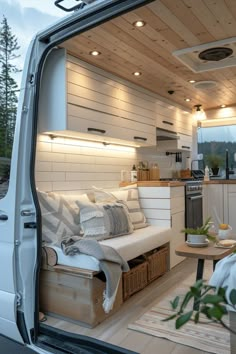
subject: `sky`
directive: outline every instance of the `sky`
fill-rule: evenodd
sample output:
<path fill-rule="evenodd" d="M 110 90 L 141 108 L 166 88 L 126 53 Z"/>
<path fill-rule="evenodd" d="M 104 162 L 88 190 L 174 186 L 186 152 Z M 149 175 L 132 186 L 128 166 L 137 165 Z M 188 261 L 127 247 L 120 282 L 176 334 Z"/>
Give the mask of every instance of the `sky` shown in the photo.
<path fill-rule="evenodd" d="M 36 33 L 57 21 L 61 17 L 67 16 L 67 13 L 57 8 L 54 4 L 54 0 L 0 0 L 0 21 L 1 23 L 4 15 L 7 19 L 7 20 L 12 32 L 16 37 L 18 39 L 18 43 L 20 47 L 19 52 L 14 54 L 20 54 L 20 57 L 16 59 L 14 63 L 19 69 L 23 69 L 24 60 L 28 46 L 31 40 Z M 20 84 L 21 74 L 18 74 L 15 78 L 19 86 Z"/>
<path fill-rule="evenodd" d="M 198 134 L 198 140 L 200 143 L 203 142 L 217 141 L 234 142 L 236 141 L 236 125 L 233 125 L 229 126 L 223 126 L 207 128 L 199 129 Z"/>

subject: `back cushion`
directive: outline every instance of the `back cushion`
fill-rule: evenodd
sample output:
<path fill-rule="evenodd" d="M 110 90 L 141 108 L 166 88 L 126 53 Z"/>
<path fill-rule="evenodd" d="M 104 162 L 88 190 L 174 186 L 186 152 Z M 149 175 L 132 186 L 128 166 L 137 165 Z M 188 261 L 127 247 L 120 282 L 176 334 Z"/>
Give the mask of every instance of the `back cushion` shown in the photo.
<path fill-rule="evenodd" d="M 126 206 L 120 203 L 109 203 L 111 202 L 99 203 L 86 202 L 76 201 L 80 209 L 80 216 L 81 226 L 83 233 L 83 237 L 88 238 L 99 240 L 125 235 L 133 232 L 133 227 Z"/>
<path fill-rule="evenodd" d="M 95 201 L 98 202 L 112 202 L 117 201 L 122 202 L 127 206 L 129 213 L 134 229 L 144 228 L 144 227 L 148 226 L 144 213 L 142 212 L 139 200 L 138 188 L 128 188 L 116 190 L 111 192 L 100 189 L 94 188 L 94 193 Z"/>
<path fill-rule="evenodd" d="M 86 194 L 80 195 L 64 195 L 51 192 L 47 193 L 41 191 L 37 191 L 42 215 L 42 232 L 43 240 L 48 243 L 55 243 L 59 242 L 63 239 L 75 235 L 80 235 L 81 231 L 80 223 L 79 208 L 75 201 L 79 199 L 85 201 L 89 200 Z"/>

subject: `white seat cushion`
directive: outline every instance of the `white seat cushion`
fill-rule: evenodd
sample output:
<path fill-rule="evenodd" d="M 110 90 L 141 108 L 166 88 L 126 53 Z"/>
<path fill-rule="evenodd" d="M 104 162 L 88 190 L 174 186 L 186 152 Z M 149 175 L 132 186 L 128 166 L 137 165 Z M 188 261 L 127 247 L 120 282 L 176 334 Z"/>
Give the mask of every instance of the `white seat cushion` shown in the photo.
<path fill-rule="evenodd" d="M 148 227 L 141 229 L 136 230 L 131 234 L 109 239 L 98 241 L 102 244 L 112 247 L 127 261 L 135 258 L 146 252 L 150 251 L 155 248 L 160 246 L 170 241 L 171 233 L 171 228 L 163 228 L 155 226 L 148 226 Z M 51 247 L 57 252 L 58 259 L 57 264 L 92 270 L 99 271 L 100 269 L 98 260 L 96 258 L 82 254 L 72 256 L 68 256 L 64 255 L 60 247 L 48 245 Z"/>
<path fill-rule="evenodd" d="M 126 261 L 128 261 L 137 257 L 142 254 L 162 245 L 170 241 L 171 232 L 171 228 L 163 228 L 155 226 L 149 226 L 145 228 L 135 230 L 132 234 L 114 238 L 115 239 L 109 239 L 100 241 L 100 243 L 109 246 L 113 247 Z"/>

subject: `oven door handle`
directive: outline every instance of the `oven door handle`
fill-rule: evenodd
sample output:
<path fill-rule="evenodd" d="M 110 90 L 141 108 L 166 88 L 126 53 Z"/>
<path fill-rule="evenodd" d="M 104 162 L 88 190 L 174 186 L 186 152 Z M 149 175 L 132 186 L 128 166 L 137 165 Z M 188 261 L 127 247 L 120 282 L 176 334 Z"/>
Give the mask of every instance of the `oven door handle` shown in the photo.
<path fill-rule="evenodd" d="M 194 196 L 188 197 L 189 200 L 193 200 L 202 199 L 203 197 L 203 195 L 196 195 L 198 196 Z"/>

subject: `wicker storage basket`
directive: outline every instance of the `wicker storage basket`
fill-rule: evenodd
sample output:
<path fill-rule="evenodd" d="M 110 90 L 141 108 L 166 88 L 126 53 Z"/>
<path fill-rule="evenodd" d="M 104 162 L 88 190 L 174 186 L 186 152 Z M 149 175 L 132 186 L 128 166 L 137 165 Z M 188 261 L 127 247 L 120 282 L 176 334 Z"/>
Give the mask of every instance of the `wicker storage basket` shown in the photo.
<path fill-rule="evenodd" d="M 130 262 L 129 263 L 130 267 L 130 271 L 123 273 L 123 302 L 127 299 L 133 294 L 144 288 L 148 283 L 147 276 L 148 262 L 143 259 L 139 258 L 141 259 L 135 259 Z"/>
<path fill-rule="evenodd" d="M 169 251 L 168 246 L 165 246 L 160 248 L 150 252 L 151 253 L 146 254 L 146 258 L 148 263 L 148 282 L 150 282 L 167 272 L 168 268 L 168 263 Z"/>

